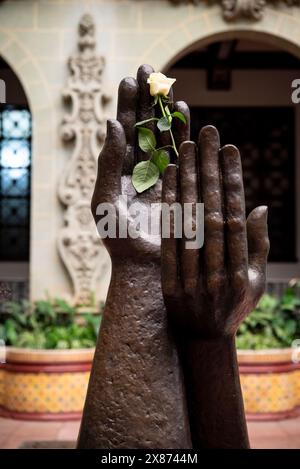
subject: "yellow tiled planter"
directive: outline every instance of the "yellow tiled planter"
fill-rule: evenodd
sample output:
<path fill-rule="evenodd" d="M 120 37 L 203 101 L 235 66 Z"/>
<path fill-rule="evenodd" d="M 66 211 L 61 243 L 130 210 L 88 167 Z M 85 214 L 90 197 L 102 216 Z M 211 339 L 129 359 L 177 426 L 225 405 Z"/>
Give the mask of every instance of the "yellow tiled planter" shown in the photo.
<path fill-rule="evenodd" d="M 90 371 L 94 353 L 94 349 L 69 350 L 40 350 L 22 349 L 9 347 L 7 353 L 5 364 L 0 365 L 0 415 L 12 418 L 35 420 L 63 420 L 80 419 L 84 403 Z"/>
<path fill-rule="evenodd" d="M 71 350 L 61 351 L 20 349 L 10 347 L 7 353 L 6 364 L 0 365 L 0 415 L 12 418 L 35 420 L 49 420 L 80 419 L 84 403 L 92 361 L 95 349 Z M 249 420 L 273 420 L 300 415 L 300 364 L 294 364 L 291 359 L 292 349 L 283 349 L 281 350 L 251 351 L 238 351 L 239 366 L 246 414 Z"/>
<path fill-rule="evenodd" d="M 285 418 L 297 416 L 300 412 L 300 363 L 296 364 L 292 362 L 292 349 L 277 349 L 275 350 L 249 351 L 238 351 L 238 355 L 240 374 L 246 414 L 248 420 L 277 420 Z"/>

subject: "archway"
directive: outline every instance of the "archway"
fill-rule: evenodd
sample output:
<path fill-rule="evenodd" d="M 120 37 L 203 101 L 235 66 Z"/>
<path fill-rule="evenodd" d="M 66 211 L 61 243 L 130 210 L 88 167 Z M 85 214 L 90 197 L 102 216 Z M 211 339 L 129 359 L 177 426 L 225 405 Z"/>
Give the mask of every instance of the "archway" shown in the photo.
<path fill-rule="evenodd" d="M 56 204 L 55 196 L 51 201 L 52 205 L 41 202 L 46 199 L 45 194 L 51 194 L 51 181 L 56 180 L 56 161 L 51 150 L 51 145 L 45 146 L 45 142 L 55 140 L 57 133 L 56 123 L 54 113 L 55 106 L 49 90 L 46 78 L 37 59 L 29 48 L 22 43 L 11 30 L 4 28 L 0 30 L 0 55 L 20 81 L 31 111 L 32 119 L 32 142 L 31 165 L 33 169 L 31 176 L 30 230 L 29 248 L 30 253 L 29 262 L 25 263 L 19 270 L 11 270 L 13 263 L 5 266 L 5 276 L 9 281 L 16 282 L 16 297 L 22 297 L 25 284 L 31 298 L 41 296 L 41 292 L 45 292 L 45 282 L 40 273 L 41 269 L 40 259 L 42 250 L 45 265 L 51 264 L 53 258 L 56 254 L 55 240 L 50 240 L 43 236 L 45 232 L 45 222 L 47 218 L 47 227 L 53 230 L 57 223 L 60 215 L 53 208 Z"/>
<path fill-rule="evenodd" d="M 13 70 L 4 59 L 0 57 L 0 76 L 5 85 L 4 102 L 0 106 L 0 244 L 0 280 L 8 282 L 13 299 L 20 299 L 28 296 L 28 276 L 30 249 L 30 213 L 31 173 L 31 153 L 32 123 L 30 107 L 23 87 L 19 78 Z"/>
<path fill-rule="evenodd" d="M 174 59 L 169 60 L 170 67 L 163 70 L 168 76 L 177 77 L 176 98 L 186 100 L 191 107 L 192 121 L 192 138 L 196 140 L 198 130 L 202 125 L 211 124 L 215 125 L 220 129 L 221 144 L 234 143 L 240 148 L 242 157 L 247 208 L 248 212 L 257 205 L 264 204 L 269 205 L 269 221 L 271 244 L 268 273 L 268 280 L 280 290 L 289 279 L 299 275 L 300 241 L 299 237 L 300 217 L 299 203 L 300 193 L 295 181 L 300 178 L 300 142 L 297 130 L 300 124 L 300 107 L 292 103 L 292 81 L 300 76 L 300 54 L 292 54 L 284 41 L 277 41 L 264 34 L 259 34 L 255 41 L 248 39 L 248 34 L 230 31 L 222 35 L 215 35 L 189 46 Z"/>
<path fill-rule="evenodd" d="M 184 17 L 170 28 L 162 28 L 161 32 L 148 48 L 144 50 L 138 59 L 133 63 L 133 74 L 139 63 L 150 63 L 158 70 L 168 69 L 175 62 L 192 49 L 195 45 L 202 46 L 220 40 L 233 39 L 237 37 L 252 40 L 260 41 L 283 49 L 300 58 L 299 37 L 300 20 L 297 16 L 293 16 L 292 11 L 287 12 L 283 9 L 279 8 L 274 9 L 270 6 L 266 6 L 264 17 L 259 21 L 253 22 L 249 21 L 229 22 L 220 17 L 218 5 L 209 8 L 205 7 L 194 10 L 192 14 Z"/>

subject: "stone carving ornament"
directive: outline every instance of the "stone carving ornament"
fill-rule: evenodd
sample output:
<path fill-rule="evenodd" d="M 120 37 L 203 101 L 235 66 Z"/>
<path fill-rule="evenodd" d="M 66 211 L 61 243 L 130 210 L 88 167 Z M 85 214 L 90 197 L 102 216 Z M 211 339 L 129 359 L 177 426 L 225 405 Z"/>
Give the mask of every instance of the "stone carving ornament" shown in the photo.
<path fill-rule="evenodd" d="M 64 225 L 59 235 L 58 242 L 59 253 L 71 277 L 74 293 L 74 302 L 79 303 L 89 303 L 92 295 L 96 288 L 96 283 L 107 260 L 93 223 L 92 217 L 90 213 L 90 201 L 92 193 L 92 188 L 95 182 L 96 164 L 100 146 L 104 141 L 106 117 L 104 113 L 104 107 L 110 99 L 103 90 L 102 77 L 105 62 L 103 57 L 98 57 L 95 53 L 95 28 L 91 15 L 84 15 L 79 24 L 79 36 L 78 43 L 79 53 L 69 58 L 70 77 L 66 88 L 63 93 L 63 97 L 71 103 L 71 113 L 65 115 L 61 127 L 61 132 L 63 140 L 74 144 L 72 156 L 59 182 L 58 195 L 65 208 L 64 219 Z"/>
<path fill-rule="evenodd" d="M 264 9 L 267 4 L 284 4 L 289 6 L 300 5 L 300 0 L 226 0 L 216 1 L 212 0 L 211 2 L 207 1 L 207 3 L 217 3 L 221 4 L 224 19 L 229 21 L 236 20 L 242 18 L 247 18 L 253 20 L 259 20 L 263 17 Z M 190 3 L 196 5 L 202 3 L 207 0 L 169 0 L 175 4 L 179 4 Z"/>

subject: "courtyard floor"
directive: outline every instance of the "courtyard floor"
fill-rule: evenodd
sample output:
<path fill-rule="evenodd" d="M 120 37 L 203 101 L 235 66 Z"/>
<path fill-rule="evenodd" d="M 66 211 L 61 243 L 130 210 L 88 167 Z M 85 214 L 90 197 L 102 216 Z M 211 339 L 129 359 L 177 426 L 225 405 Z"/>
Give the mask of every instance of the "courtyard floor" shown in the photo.
<path fill-rule="evenodd" d="M 72 446 L 77 438 L 79 426 L 79 422 L 27 422 L 0 418 L 0 448 L 5 449 L 10 449 L 19 448 L 24 442 L 33 441 L 44 441 L 71 442 L 68 446 Z M 252 448 L 263 449 L 271 448 L 294 449 L 300 449 L 300 418 L 295 419 L 291 419 L 278 422 L 249 422 L 248 425 L 250 439 Z"/>

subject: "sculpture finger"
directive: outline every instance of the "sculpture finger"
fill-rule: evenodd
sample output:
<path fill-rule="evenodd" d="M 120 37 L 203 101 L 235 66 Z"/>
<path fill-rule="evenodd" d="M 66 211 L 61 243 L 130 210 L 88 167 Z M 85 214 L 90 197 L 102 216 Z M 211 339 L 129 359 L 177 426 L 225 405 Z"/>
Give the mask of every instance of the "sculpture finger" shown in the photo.
<path fill-rule="evenodd" d="M 183 226 L 184 232 L 181 253 L 181 277 L 185 293 L 195 297 L 199 273 L 199 248 L 188 248 L 191 244 L 196 242 L 197 237 L 195 231 L 197 227 L 196 224 L 196 204 L 198 201 L 198 187 L 196 161 L 196 146 L 194 142 L 188 141 L 181 144 L 179 152 L 180 197 L 181 205 L 183 212 Z M 194 232 L 193 239 L 191 237 Z"/>
<path fill-rule="evenodd" d="M 121 194 L 121 175 L 126 149 L 126 139 L 124 130 L 120 122 L 111 118 L 107 123 L 107 132 L 106 139 L 98 160 L 98 170 L 96 183 L 92 200 L 92 211 L 95 218 L 98 203 L 112 202 Z"/>
<path fill-rule="evenodd" d="M 155 70 L 149 65 L 143 65 L 139 67 L 137 74 L 137 79 L 139 87 L 139 97 L 137 109 L 137 120 L 138 122 L 146 120 L 155 117 L 155 110 L 153 104 L 153 98 L 150 94 L 150 88 L 148 83 L 147 85 L 147 80 L 150 75 Z M 137 151 L 137 162 L 149 159 L 149 155 L 138 148 Z M 151 129 L 155 134 L 155 122 L 151 122 L 143 125 L 145 127 Z"/>
<path fill-rule="evenodd" d="M 179 101 L 174 104 L 173 112 L 181 112 L 184 116 L 186 120 L 186 124 L 177 118 L 175 117 L 173 120 L 173 131 L 176 147 L 179 148 L 181 144 L 185 141 L 190 141 L 190 111 L 188 105 L 183 101 Z"/>
<path fill-rule="evenodd" d="M 220 294 L 225 281 L 224 250 L 224 223 L 222 205 L 222 191 L 220 178 L 219 155 L 220 142 L 218 132 L 216 128 L 212 126 L 206 126 L 200 131 L 198 148 L 199 152 L 198 159 L 199 159 L 200 183 L 201 187 L 198 189 L 202 195 L 201 201 L 204 203 L 204 228 L 205 232 L 204 249 L 204 258 L 206 278 L 208 293 L 215 296 Z"/>
<path fill-rule="evenodd" d="M 226 145 L 220 150 L 224 196 L 225 218 L 225 225 L 228 259 L 228 269 L 232 285 L 236 292 L 244 292 L 248 283 L 248 255 L 245 210 L 245 201 L 242 172 L 241 160 L 239 151 L 234 145 Z"/>
<path fill-rule="evenodd" d="M 135 127 L 136 119 L 136 112 L 139 90 L 137 81 L 133 78 L 129 77 L 122 80 L 119 86 L 118 95 L 117 120 L 121 123 L 125 132 L 127 147 L 126 155 L 124 159 L 123 168 L 122 173 L 128 175 L 132 173 L 135 161 L 135 151 L 136 131 Z"/>
<path fill-rule="evenodd" d="M 265 279 L 266 267 L 270 245 L 268 235 L 268 224 L 267 226 L 268 208 L 265 206 L 259 206 L 250 213 L 247 219 L 247 234 L 248 242 L 249 264 L 250 268 L 256 271 Z"/>
<path fill-rule="evenodd" d="M 162 195 L 162 218 L 161 223 L 162 227 L 161 264 L 162 289 L 165 296 L 174 296 L 178 290 L 179 283 L 177 265 L 177 240 L 174 235 L 174 212 L 168 208 L 177 202 L 177 169 L 175 165 L 169 165 L 166 169 L 163 176 Z M 170 212 L 170 218 L 168 215 Z"/>

